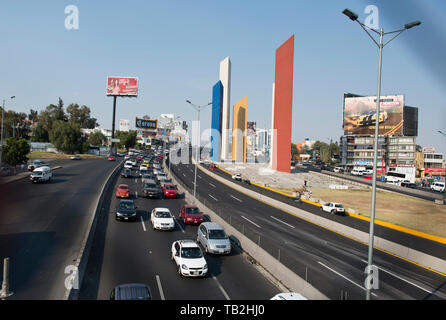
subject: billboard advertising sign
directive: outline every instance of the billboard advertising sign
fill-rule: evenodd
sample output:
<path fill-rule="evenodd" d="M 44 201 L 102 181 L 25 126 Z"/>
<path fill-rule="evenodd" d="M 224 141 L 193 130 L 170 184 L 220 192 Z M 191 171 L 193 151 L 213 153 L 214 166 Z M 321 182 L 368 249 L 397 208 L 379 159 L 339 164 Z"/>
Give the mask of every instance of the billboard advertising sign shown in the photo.
<path fill-rule="evenodd" d="M 141 119 L 135 118 L 135 127 L 141 129 L 157 129 L 157 120 L 151 120 Z"/>
<path fill-rule="evenodd" d="M 114 96 L 137 96 L 138 92 L 138 78 L 134 77 L 107 77 L 107 85 L 106 94 Z"/>
<path fill-rule="evenodd" d="M 119 125 L 119 129 L 120 131 L 124 131 L 128 132 L 129 131 L 130 121 L 126 119 L 120 119 Z"/>
<path fill-rule="evenodd" d="M 392 95 L 390 96 L 381 96 L 380 114 L 377 118 L 376 111 L 376 96 L 358 97 L 346 97 L 344 103 L 344 135 L 373 135 L 375 132 L 375 128 L 378 117 L 379 129 L 379 135 L 402 135 L 403 123 L 403 119 L 404 95 Z"/>

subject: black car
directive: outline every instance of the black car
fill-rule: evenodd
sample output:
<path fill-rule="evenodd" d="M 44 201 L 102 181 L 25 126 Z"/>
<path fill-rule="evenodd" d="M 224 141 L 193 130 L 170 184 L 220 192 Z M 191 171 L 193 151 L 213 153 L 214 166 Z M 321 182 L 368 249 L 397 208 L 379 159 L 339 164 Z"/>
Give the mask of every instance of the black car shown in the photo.
<path fill-rule="evenodd" d="M 123 284 L 116 287 L 112 290 L 110 296 L 110 300 L 151 300 L 152 296 L 150 288 L 144 284 L 137 284 L 133 283 L 131 284 Z"/>
<path fill-rule="evenodd" d="M 137 217 L 136 212 L 136 207 L 133 200 L 120 200 L 120 201 L 116 209 L 116 214 L 115 219 L 118 220 L 122 220 L 127 221 L 129 220 L 136 221 Z"/>
<path fill-rule="evenodd" d="M 156 182 L 152 180 L 148 180 L 143 186 L 143 196 L 147 198 L 158 198 L 160 194 L 160 189 Z"/>
<path fill-rule="evenodd" d="M 124 168 L 121 173 L 121 177 L 128 178 L 132 178 L 132 171 L 130 169 L 126 168 Z"/>

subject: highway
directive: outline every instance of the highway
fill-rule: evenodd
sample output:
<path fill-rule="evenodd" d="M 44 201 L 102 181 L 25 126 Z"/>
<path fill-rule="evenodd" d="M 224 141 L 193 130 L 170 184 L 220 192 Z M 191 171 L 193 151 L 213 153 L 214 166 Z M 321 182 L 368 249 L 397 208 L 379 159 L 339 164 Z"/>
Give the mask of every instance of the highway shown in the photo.
<path fill-rule="evenodd" d="M 205 278 L 186 278 L 178 276 L 175 264 L 171 261 L 170 250 L 173 241 L 181 239 L 196 239 L 198 226 L 186 225 L 178 220 L 179 208 L 184 203 L 184 199 L 151 199 L 141 198 L 142 185 L 139 178 L 123 178 L 119 177 L 108 192 L 104 215 L 100 220 L 102 225 L 97 232 L 91 254 L 92 260 L 87 269 L 81 288 L 79 299 L 95 299 L 104 300 L 109 299 L 110 293 L 115 286 L 125 283 L 146 283 L 151 289 L 154 300 L 267 300 L 281 291 L 265 278 L 240 251 L 235 249 L 229 256 L 204 255 L 210 270 Z M 117 185 L 122 183 L 128 184 L 137 209 L 137 222 L 115 221 L 115 208 L 119 201 L 114 195 Z M 152 230 L 150 219 L 150 211 L 156 207 L 168 207 L 176 219 L 176 225 L 173 231 Z M 134 175 L 138 172 L 133 170 Z"/>
<path fill-rule="evenodd" d="M 64 160 L 57 160 L 51 161 L 51 166 L 62 166 L 62 168 L 53 171 L 53 178 L 51 182 L 39 184 L 32 184 L 27 178 L 6 184 L 0 185 L 0 258 L 10 257 L 10 290 L 15 294 L 8 299 L 37 299 L 42 300 L 63 299 L 65 292 L 65 278 L 69 275 L 64 273 L 66 266 L 73 264 L 79 253 L 80 248 L 86 232 L 88 223 L 95 209 L 97 199 L 109 174 L 118 163 L 110 162 L 105 159 L 84 159 L 80 161 Z"/>
<path fill-rule="evenodd" d="M 245 226 L 246 233 L 261 235 L 261 241 L 262 247 L 270 246 L 270 251 L 274 253 L 274 248 L 280 248 L 280 258 L 293 266 L 298 274 L 331 299 L 340 299 L 341 295 L 347 293 L 348 299 L 364 299 L 365 295 L 364 281 L 365 277 L 364 270 L 367 264 L 367 246 L 310 223 L 247 196 L 211 178 L 198 170 L 197 183 L 197 192 L 209 208 L 211 205 L 215 211 L 221 211 Z M 374 263 L 380 268 L 379 279 L 379 289 L 373 291 L 372 299 L 446 299 L 446 278 L 442 275 L 433 272 L 377 250 L 374 252 Z M 179 179 L 192 190 L 194 175 L 194 166 L 190 164 L 172 165 L 172 168 Z"/>

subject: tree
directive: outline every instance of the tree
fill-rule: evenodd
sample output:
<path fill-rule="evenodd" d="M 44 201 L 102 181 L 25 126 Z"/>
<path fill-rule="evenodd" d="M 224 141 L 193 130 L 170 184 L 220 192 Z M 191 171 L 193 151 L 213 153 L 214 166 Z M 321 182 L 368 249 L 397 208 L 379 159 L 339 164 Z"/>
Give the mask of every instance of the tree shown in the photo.
<path fill-rule="evenodd" d="M 68 123 L 61 120 L 56 120 L 53 125 L 53 129 L 49 133 L 50 140 L 58 150 L 68 154 L 72 154 L 76 152 L 82 151 L 82 144 L 84 141 L 81 134 L 80 127 L 78 124 Z"/>
<path fill-rule="evenodd" d="M 36 110 L 30 109 L 30 113 L 28 115 L 28 120 L 30 120 L 34 122 L 37 122 L 38 120 L 38 111 Z"/>
<path fill-rule="evenodd" d="M 64 111 L 63 106 L 63 102 L 61 98 L 59 98 L 59 100 L 58 105 L 51 104 L 47 106 L 45 110 L 41 111 L 38 118 L 38 122 L 42 123 L 45 129 L 49 132 L 52 130 L 54 122 L 58 120 L 63 121 L 68 121 L 68 119 Z"/>
<path fill-rule="evenodd" d="M 98 126 L 99 126 L 96 119 L 91 117 L 90 114 L 91 112 L 90 108 L 84 105 L 80 108 L 78 104 L 70 104 L 67 108 L 67 110 L 69 122 L 78 124 L 83 128 L 93 129 Z"/>
<path fill-rule="evenodd" d="M 89 135 L 88 140 L 89 144 L 96 146 L 103 145 L 106 138 L 100 131 L 96 131 L 94 132 L 93 132 Z"/>
<path fill-rule="evenodd" d="M 49 134 L 47 130 L 44 127 L 42 123 L 37 123 L 37 124 L 32 131 L 31 137 L 31 141 L 34 142 L 49 142 Z"/>
<path fill-rule="evenodd" d="M 28 143 L 25 139 L 16 140 L 12 138 L 9 138 L 6 140 L 6 144 L 2 153 L 2 162 L 6 163 L 11 166 L 14 166 L 22 164 L 26 164 L 28 160 L 27 155 L 30 151 L 30 147 Z"/>
<path fill-rule="evenodd" d="M 291 159 L 293 160 L 299 155 L 299 151 L 296 144 L 291 143 Z"/>
<path fill-rule="evenodd" d="M 137 135 L 135 130 L 131 130 L 127 132 L 125 131 L 121 131 L 117 130 L 116 132 L 115 130 L 115 138 L 120 139 L 120 142 L 116 145 L 119 147 L 123 146 L 124 145 L 127 147 L 125 148 L 130 148 L 135 147 L 136 143 L 136 139 Z"/>

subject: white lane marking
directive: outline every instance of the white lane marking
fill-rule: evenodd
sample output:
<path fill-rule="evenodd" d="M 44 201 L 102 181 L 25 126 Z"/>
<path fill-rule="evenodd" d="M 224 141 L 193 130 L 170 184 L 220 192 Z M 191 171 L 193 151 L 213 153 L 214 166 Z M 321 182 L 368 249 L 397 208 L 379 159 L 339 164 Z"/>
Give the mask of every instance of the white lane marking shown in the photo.
<path fill-rule="evenodd" d="M 165 298 L 161 283 L 159 275 L 156 275 L 156 278 L 158 286 L 159 291 L 161 298 L 161 300 L 165 300 Z"/>
<path fill-rule="evenodd" d="M 186 177 L 186 176 L 183 172 L 183 176 Z"/>
<path fill-rule="evenodd" d="M 216 201 L 219 201 L 217 199 L 210 194 L 208 194 L 210 197 Z"/>
<path fill-rule="evenodd" d="M 259 228 L 260 228 L 262 227 L 257 224 L 253 222 L 247 218 L 243 216 L 241 216 L 241 217 L 251 223 Z"/>
<path fill-rule="evenodd" d="M 135 184 L 137 184 L 137 178 L 135 178 Z"/>
<path fill-rule="evenodd" d="M 334 273 L 345 279 L 353 284 L 357 286 L 365 291 L 367 290 L 367 289 L 351 280 L 338 272 L 327 266 L 321 262 L 318 261 L 319 265 L 320 264 Z M 377 295 L 372 292 L 372 295 L 377 296 Z"/>
<path fill-rule="evenodd" d="M 143 228 L 143 229 L 146 233 L 146 229 L 143 218 L 141 215 L 140 218 Z"/>
<path fill-rule="evenodd" d="M 231 300 L 230 298 L 218 280 L 213 274 L 212 277 L 212 278 L 216 281 L 218 286 L 222 292 L 226 299 L 227 300 Z"/>
<path fill-rule="evenodd" d="M 135 191 L 136 200 L 138 197 L 138 193 L 139 192 Z"/>
<path fill-rule="evenodd" d="M 208 184 L 215 188 L 217 187 L 211 183 Z"/>
<path fill-rule="evenodd" d="M 241 202 L 243 201 L 231 195 L 229 196 L 240 202 Z"/>
<path fill-rule="evenodd" d="M 184 234 L 185 232 L 183 228 L 182 228 L 180 223 L 175 219 L 174 220 L 179 227 Z"/>
<path fill-rule="evenodd" d="M 189 170 L 193 173 L 195 172 L 191 169 Z"/>
<path fill-rule="evenodd" d="M 289 226 L 289 227 L 294 229 L 295 227 L 279 219 L 274 217 L 275 216 L 270 216 L 271 218 L 284 224 L 288 226 Z"/>
<path fill-rule="evenodd" d="M 203 178 L 199 175 L 196 175 L 201 179 Z"/>
<path fill-rule="evenodd" d="M 375 265 L 378 269 L 383 271 L 399 279 L 416 287 L 430 294 L 434 294 L 434 292 L 430 290 L 424 288 L 407 280 L 407 279 L 402 278 L 402 277 L 395 274 L 381 267 L 379 267 Z M 360 260 L 366 263 L 368 263 L 368 261 L 364 260 Z"/>

